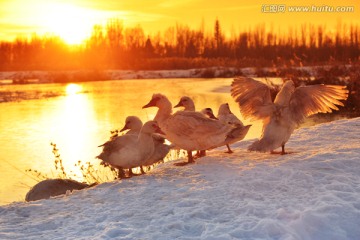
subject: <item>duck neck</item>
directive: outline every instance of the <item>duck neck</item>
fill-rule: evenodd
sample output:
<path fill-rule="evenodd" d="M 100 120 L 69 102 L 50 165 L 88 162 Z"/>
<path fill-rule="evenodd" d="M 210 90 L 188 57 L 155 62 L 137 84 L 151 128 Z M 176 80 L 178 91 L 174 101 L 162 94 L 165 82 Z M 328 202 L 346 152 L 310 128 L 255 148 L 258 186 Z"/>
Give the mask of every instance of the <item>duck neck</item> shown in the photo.
<path fill-rule="evenodd" d="M 195 106 L 193 102 L 191 104 L 190 102 L 187 106 L 186 105 L 184 110 L 189 111 L 195 111 Z"/>
<path fill-rule="evenodd" d="M 289 105 L 289 102 L 291 98 L 292 92 L 290 91 L 286 88 L 282 88 L 276 96 L 274 103 L 280 106 L 284 106 L 284 107 Z"/>
<path fill-rule="evenodd" d="M 172 112 L 172 106 L 169 100 L 168 102 L 167 102 L 161 106 L 160 106 L 154 119 L 156 121 L 161 125 L 165 120 L 171 116 Z"/>
<path fill-rule="evenodd" d="M 138 143 L 140 151 L 141 151 L 145 154 L 148 154 L 150 158 L 150 156 L 154 150 L 154 147 L 152 134 L 144 133 L 140 132 L 138 138 Z"/>

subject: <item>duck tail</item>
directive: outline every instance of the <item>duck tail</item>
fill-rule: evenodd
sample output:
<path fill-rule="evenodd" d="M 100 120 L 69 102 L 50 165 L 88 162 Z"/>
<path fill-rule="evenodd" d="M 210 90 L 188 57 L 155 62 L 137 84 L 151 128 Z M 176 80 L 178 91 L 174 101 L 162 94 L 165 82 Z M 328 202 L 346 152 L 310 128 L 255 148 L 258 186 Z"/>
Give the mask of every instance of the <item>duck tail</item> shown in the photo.
<path fill-rule="evenodd" d="M 96 158 L 101 160 L 106 161 L 106 160 L 108 156 L 109 155 L 105 152 L 103 152 L 97 156 L 96 157 Z"/>
<path fill-rule="evenodd" d="M 225 140 L 225 144 L 230 144 L 234 143 L 238 141 L 241 141 L 245 137 L 249 130 L 252 125 L 249 125 L 245 126 L 239 126 L 230 131 L 230 132 L 227 136 Z"/>

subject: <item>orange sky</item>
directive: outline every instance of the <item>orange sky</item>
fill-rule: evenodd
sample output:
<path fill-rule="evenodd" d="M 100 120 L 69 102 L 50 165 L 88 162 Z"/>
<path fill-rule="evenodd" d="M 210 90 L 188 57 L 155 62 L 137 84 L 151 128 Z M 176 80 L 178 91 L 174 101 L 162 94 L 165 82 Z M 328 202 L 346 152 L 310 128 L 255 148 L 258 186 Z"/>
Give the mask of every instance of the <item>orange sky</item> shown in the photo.
<path fill-rule="evenodd" d="M 203 20 L 206 30 L 212 30 L 215 19 L 219 19 L 224 33 L 229 35 L 231 31 L 236 32 L 264 23 L 276 29 L 287 30 L 289 26 L 298 26 L 303 23 L 310 23 L 326 25 L 328 29 L 334 28 L 339 21 L 346 24 L 360 24 L 360 0 L 347 0 L 341 1 L 327 0 L 314 1 L 305 0 L 301 1 L 287 0 L 254 0 L 250 1 L 238 0 L 108 0 L 0 0 L 0 40 L 12 40 L 17 36 L 25 36 L 35 32 L 39 34 L 50 33 L 55 33 L 70 43 L 78 43 L 89 35 L 94 24 L 105 24 L 107 19 L 116 17 L 124 20 L 124 25 L 130 27 L 139 23 L 148 34 L 163 30 L 178 23 L 185 24 L 193 28 L 198 28 Z M 308 12 L 293 13 L 288 10 L 289 6 L 313 6 L 353 6 L 355 11 L 346 13 L 324 12 L 320 13 Z M 262 7 L 266 4 L 266 11 L 273 4 L 285 4 L 285 13 L 262 13 Z"/>

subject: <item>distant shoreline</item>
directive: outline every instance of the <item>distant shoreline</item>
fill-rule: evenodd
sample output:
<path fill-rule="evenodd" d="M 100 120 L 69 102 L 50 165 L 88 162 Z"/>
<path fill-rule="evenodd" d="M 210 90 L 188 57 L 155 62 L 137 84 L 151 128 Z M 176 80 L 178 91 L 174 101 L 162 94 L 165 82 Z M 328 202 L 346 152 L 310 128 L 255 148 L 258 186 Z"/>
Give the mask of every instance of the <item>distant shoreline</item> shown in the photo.
<path fill-rule="evenodd" d="M 185 69 L 161 70 L 82 70 L 46 71 L 42 70 L 22 71 L 0 71 L 0 85 L 23 84 L 61 83 L 71 83 L 97 81 L 120 80 L 147 79 L 181 78 L 231 78 L 239 76 L 252 77 L 279 77 L 288 78 L 292 76 L 299 77 L 316 77 L 318 69 L 328 71 L 332 68 L 349 68 L 356 65 L 349 65 L 341 64 L 339 65 L 307 66 L 299 67 L 262 67 L 264 68 L 254 67 L 239 68 L 231 67 L 216 67 Z"/>
<path fill-rule="evenodd" d="M 240 71 L 236 68 L 212 67 L 211 68 L 191 69 L 181 70 L 175 69 L 177 70 L 79 70 L 57 71 L 6 71 L 0 72 L 0 84 L 20 84 L 43 83 L 58 83 L 81 82 L 91 81 L 114 80 L 151 79 L 174 78 L 203 78 L 226 77 L 233 77 L 239 75 Z M 246 73 L 251 75 L 253 71 L 253 68 L 247 68 Z"/>

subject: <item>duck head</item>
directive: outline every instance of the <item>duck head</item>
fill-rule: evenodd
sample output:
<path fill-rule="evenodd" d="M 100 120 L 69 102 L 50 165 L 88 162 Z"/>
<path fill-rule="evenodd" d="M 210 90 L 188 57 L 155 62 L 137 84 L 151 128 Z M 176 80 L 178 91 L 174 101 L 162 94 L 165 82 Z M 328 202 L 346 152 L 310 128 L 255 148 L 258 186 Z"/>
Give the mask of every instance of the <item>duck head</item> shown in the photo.
<path fill-rule="evenodd" d="M 180 107 L 184 107 L 186 111 L 195 111 L 195 106 L 193 101 L 190 97 L 184 96 L 182 96 L 178 104 L 173 107 L 175 108 Z"/>
<path fill-rule="evenodd" d="M 219 108 L 218 114 L 220 115 L 225 114 L 230 114 L 231 112 L 229 106 L 229 104 L 227 103 L 223 103 L 225 104 L 221 104 Z"/>
<path fill-rule="evenodd" d="M 134 116 L 128 116 L 125 121 L 125 123 L 124 127 L 119 131 L 122 132 L 129 129 L 138 130 L 139 130 L 139 132 L 143 125 L 141 120 L 138 117 Z"/>
<path fill-rule="evenodd" d="M 153 94 L 152 98 L 149 102 L 149 103 L 143 106 L 142 108 L 156 107 L 161 108 L 170 108 L 171 110 L 171 103 L 165 95 L 157 93 L 158 94 Z"/>
<path fill-rule="evenodd" d="M 205 115 L 211 119 L 216 119 L 217 121 L 218 117 L 217 119 L 213 113 L 212 109 L 210 108 L 206 108 L 201 111 L 204 115 Z"/>
<path fill-rule="evenodd" d="M 293 94 L 295 90 L 295 86 L 293 81 L 291 80 L 287 80 L 283 85 L 281 89 L 276 96 L 274 103 L 281 106 L 286 106 L 288 105 L 292 95 Z"/>
<path fill-rule="evenodd" d="M 291 80 L 287 80 L 283 85 L 283 86 L 282 88 L 287 90 L 285 91 L 287 91 L 292 94 L 295 90 L 295 86 L 293 81 Z"/>
<path fill-rule="evenodd" d="M 143 125 L 143 126 L 141 130 L 142 133 L 150 134 L 157 133 L 164 135 L 166 134 L 160 129 L 160 128 L 157 122 L 155 121 L 149 121 L 147 122 Z"/>

